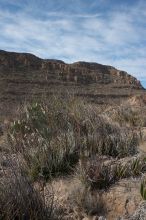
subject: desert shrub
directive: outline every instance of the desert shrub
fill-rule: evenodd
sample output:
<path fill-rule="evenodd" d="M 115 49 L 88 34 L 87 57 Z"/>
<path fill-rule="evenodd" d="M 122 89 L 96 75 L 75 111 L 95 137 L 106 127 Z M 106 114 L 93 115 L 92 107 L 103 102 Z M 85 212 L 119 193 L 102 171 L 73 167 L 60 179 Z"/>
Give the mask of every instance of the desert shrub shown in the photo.
<path fill-rule="evenodd" d="M 5 220 L 10 219 L 18 219 L 37 220 L 43 220 L 54 219 L 55 203 L 54 195 L 52 190 L 48 188 L 47 195 L 48 193 L 47 199 L 45 198 L 44 193 L 39 190 L 36 189 L 28 177 L 22 169 L 11 163 L 9 165 L 9 169 L 6 170 L 2 173 L 0 181 L 0 219 Z"/>
<path fill-rule="evenodd" d="M 140 140 L 140 136 L 138 132 L 134 131 L 130 128 L 122 127 L 117 123 L 113 122 L 112 118 L 107 117 L 105 114 L 98 113 L 99 111 L 94 107 L 90 105 L 81 104 L 79 105 L 73 105 L 72 108 L 72 120 L 74 123 L 75 136 L 78 141 L 78 146 L 79 144 L 81 153 L 86 154 L 86 156 L 89 156 L 97 154 L 102 155 L 107 155 L 115 157 L 123 157 L 131 155 L 134 155 L 137 151 L 137 146 Z"/>
<path fill-rule="evenodd" d="M 81 163 L 80 162 L 80 166 L 78 166 L 76 174 L 77 176 L 83 184 L 85 186 L 88 188 L 94 189 L 95 188 L 100 190 L 103 189 L 107 189 L 111 184 L 115 182 L 114 177 L 113 169 L 112 166 L 108 165 L 109 166 L 105 166 L 102 160 L 98 160 L 100 161 L 88 161 L 84 163 L 85 162 Z"/>
<path fill-rule="evenodd" d="M 123 164 L 122 162 L 112 160 L 107 162 L 101 157 L 102 158 L 98 158 L 95 160 L 91 160 L 81 161 L 77 169 L 76 175 L 78 177 L 85 187 L 89 187 L 92 189 L 99 189 L 97 190 L 107 189 L 113 184 L 121 179 L 129 177 L 133 177 L 141 175 L 145 170 L 146 166 L 146 162 L 145 159 L 141 158 L 137 158 L 127 162 Z"/>
<path fill-rule="evenodd" d="M 87 153 L 88 155 L 89 156 L 97 154 L 102 155 L 108 155 L 114 157 L 119 157 L 119 158 L 131 155 L 134 155 L 137 151 L 137 147 L 139 140 L 137 133 L 127 128 L 123 128 L 118 125 L 118 124 L 114 123 L 108 118 L 101 115 L 97 115 L 93 117 L 92 118 L 92 114 L 90 114 L 87 119 L 83 121 L 80 126 L 81 132 L 82 141 L 82 145 L 83 151 Z"/>
<path fill-rule="evenodd" d="M 28 167 L 29 174 L 35 179 L 39 176 L 43 176 L 46 180 L 52 176 L 63 172 L 64 173 L 68 172 L 71 167 L 76 163 L 78 157 L 77 157 L 75 140 L 72 126 L 69 120 L 68 115 L 68 110 L 65 104 L 60 101 L 54 99 L 54 103 L 51 103 L 51 108 L 43 103 L 34 103 L 28 106 L 26 110 L 19 120 L 17 120 L 12 123 L 8 137 L 12 147 L 12 151 L 16 153 L 21 153 Z"/>
<path fill-rule="evenodd" d="M 137 109 L 125 103 L 124 105 L 116 106 L 115 108 L 111 108 L 105 113 L 108 115 L 115 121 L 116 121 L 122 126 L 128 125 L 129 126 L 133 126 L 137 127 L 135 126 L 141 127 L 143 124 L 143 118 L 140 116 L 142 116 L 141 112 Z"/>
<path fill-rule="evenodd" d="M 75 189 L 69 197 L 70 201 L 71 201 L 72 205 L 76 211 L 77 215 L 76 219 L 82 219 L 86 216 L 104 215 L 105 215 L 106 211 L 106 207 L 104 202 L 102 198 L 102 195 L 97 192 L 94 192 L 94 193 L 88 188 L 83 186 L 82 184 L 79 188 Z"/>

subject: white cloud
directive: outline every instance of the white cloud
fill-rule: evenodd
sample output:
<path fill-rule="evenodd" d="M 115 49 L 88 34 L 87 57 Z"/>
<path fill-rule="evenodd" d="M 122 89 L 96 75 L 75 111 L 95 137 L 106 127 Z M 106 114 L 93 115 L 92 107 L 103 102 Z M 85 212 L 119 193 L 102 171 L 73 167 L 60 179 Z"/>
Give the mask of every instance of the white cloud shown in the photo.
<path fill-rule="evenodd" d="M 14 15 L 13 11 L 5 10 L 0 10 L 0 48 L 13 51 L 22 51 L 31 52 L 41 57 L 48 58 L 64 59 L 67 62 L 72 62 L 80 60 L 92 61 L 105 64 L 112 65 L 125 70 L 142 80 L 146 80 L 146 62 L 145 64 L 146 56 L 146 41 L 144 37 L 146 34 L 146 30 L 143 25 L 146 25 L 146 12 L 145 14 L 146 4 L 142 1 L 136 6 L 132 6 L 128 13 L 125 7 L 110 11 L 105 15 L 104 13 L 98 12 L 94 14 L 88 13 L 81 13 L 71 14 L 67 11 L 67 13 L 51 11 L 45 11 L 45 17 L 33 15 L 34 10 L 30 6 L 29 10 L 25 7 L 23 11 L 19 11 Z M 16 0 L 12 2 L 16 5 Z"/>

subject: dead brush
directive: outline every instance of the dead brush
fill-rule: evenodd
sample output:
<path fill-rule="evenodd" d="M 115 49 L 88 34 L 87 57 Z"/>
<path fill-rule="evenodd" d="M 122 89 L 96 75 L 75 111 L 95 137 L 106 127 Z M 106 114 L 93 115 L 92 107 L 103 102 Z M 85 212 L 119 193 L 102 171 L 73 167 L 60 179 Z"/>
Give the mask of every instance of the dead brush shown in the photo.
<path fill-rule="evenodd" d="M 77 176 L 81 181 L 87 188 L 102 190 L 103 189 L 107 189 L 113 182 L 114 184 L 114 174 L 112 168 L 112 166 L 105 166 L 101 159 L 98 161 L 89 161 L 86 163 L 81 163 L 79 167 L 77 168 L 77 172 L 76 174 Z"/>
<path fill-rule="evenodd" d="M 80 187 L 73 191 L 71 195 L 70 196 L 70 200 L 75 211 L 76 215 L 76 219 L 83 219 L 84 217 L 105 215 L 106 211 L 107 211 L 106 208 L 105 204 L 102 198 L 102 195 L 98 192 L 92 191 L 88 188 L 83 186 L 80 186 Z"/>
<path fill-rule="evenodd" d="M 43 192 L 36 190 L 33 184 L 30 180 L 26 175 L 25 173 L 17 163 L 9 160 L 9 165 L 6 170 L 3 170 L 0 181 L 0 219 L 5 220 L 10 219 L 8 220 L 18 219 L 39 220 L 43 220 L 54 219 L 55 203 L 54 195 L 52 189 L 51 191 L 51 187 L 47 192 L 48 196 L 47 202 Z"/>

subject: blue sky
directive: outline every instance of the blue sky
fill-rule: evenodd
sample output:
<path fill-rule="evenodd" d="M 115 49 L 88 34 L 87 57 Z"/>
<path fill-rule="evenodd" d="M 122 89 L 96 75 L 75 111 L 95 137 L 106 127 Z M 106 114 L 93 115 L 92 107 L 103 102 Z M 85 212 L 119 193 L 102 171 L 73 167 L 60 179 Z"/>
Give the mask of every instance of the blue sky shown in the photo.
<path fill-rule="evenodd" d="M 64 60 L 65 62 L 69 63 L 80 60 L 96 62 L 113 66 L 126 71 L 141 80 L 142 84 L 146 87 L 146 0 L 0 0 L 0 49 L 11 51 L 26 52 L 31 52 L 43 58 L 51 58 Z"/>

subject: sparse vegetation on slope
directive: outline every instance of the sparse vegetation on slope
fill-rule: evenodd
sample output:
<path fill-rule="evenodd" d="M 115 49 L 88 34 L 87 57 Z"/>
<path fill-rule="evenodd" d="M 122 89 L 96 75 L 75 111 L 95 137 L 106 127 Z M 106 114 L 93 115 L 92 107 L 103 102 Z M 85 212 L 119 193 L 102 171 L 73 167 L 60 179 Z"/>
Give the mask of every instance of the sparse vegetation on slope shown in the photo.
<path fill-rule="evenodd" d="M 141 132 L 140 128 L 134 130 L 132 122 L 131 127 L 123 125 L 118 120 L 114 121 L 112 117 L 106 112 L 99 111 L 96 107 L 72 96 L 66 97 L 55 97 L 46 101 L 28 103 L 20 113 L 18 118 L 10 123 L 7 134 L 9 147 L 7 154 L 12 158 L 18 162 L 18 167 L 21 167 L 21 173 L 17 168 L 8 178 L 7 174 L 12 167 L 11 165 L 6 168 L 6 175 L 4 172 L 2 177 L 0 192 L 0 201 L 4 201 L 0 208 L 0 213 L 4 220 L 13 215 L 19 218 L 23 216 L 28 216 L 28 219 L 43 219 L 43 217 L 34 216 L 38 214 L 35 210 L 41 209 L 40 213 L 46 219 L 57 215 L 57 210 L 51 205 L 54 201 L 53 194 L 50 187 L 48 194 L 50 199 L 45 204 L 42 195 L 43 191 L 39 191 L 34 185 L 40 183 L 45 188 L 47 183 L 51 183 L 54 178 L 72 174 L 80 181 L 83 188 L 80 199 L 76 200 L 78 208 L 82 205 L 82 212 L 86 211 L 86 215 L 91 214 L 89 202 L 84 197 L 87 192 L 86 198 L 90 195 L 93 190 L 96 190 L 100 195 L 108 189 L 115 183 L 124 178 L 140 176 L 145 170 L 146 166 L 144 158 L 139 156 L 134 157 L 138 152 L 138 147 L 141 137 Z M 105 210 L 104 203 L 96 205 L 96 214 L 100 214 L 99 209 Z M 9 200 L 15 207 L 9 207 Z M 127 162 L 123 163 L 124 158 L 128 158 Z M 2 209 L 6 206 L 5 213 Z M 16 206 L 19 202 L 21 207 Z M 19 191 L 16 191 L 17 187 L 19 187 Z M 32 194 L 30 202 L 29 197 Z M 5 191 L 1 190 L 4 187 Z M 56 218 L 59 219 L 59 214 Z"/>
<path fill-rule="evenodd" d="M 78 161 L 80 157 L 92 157 L 94 155 L 104 155 L 121 158 L 126 156 L 133 155 L 137 152 L 138 138 L 138 134 L 128 129 L 122 128 L 117 124 L 111 122 L 109 118 L 104 117 L 81 102 L 80 103 L 72 99 L 67 102 L 62 99 L 56 99 L 48 105 L 41 103 L 34 103 L 28 106 L 25 111 L 20 117 L 20 119 L 14 121 L 11 126 L 9 136 L 13 153 L 20 153 L 28 166 L 29 174 L 35 179 L 40 175 L 47 179 L 48 179 L 55 175 L 60 175 L 60 173 L 68 173 Z"/>

